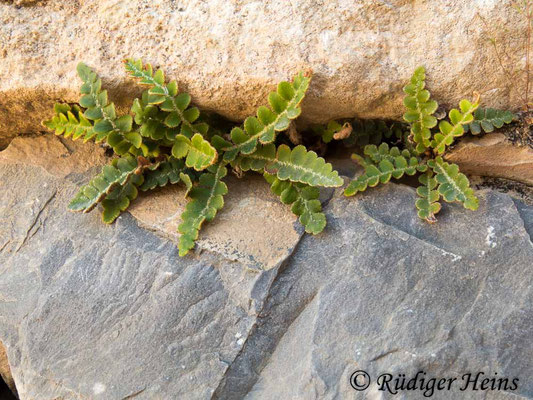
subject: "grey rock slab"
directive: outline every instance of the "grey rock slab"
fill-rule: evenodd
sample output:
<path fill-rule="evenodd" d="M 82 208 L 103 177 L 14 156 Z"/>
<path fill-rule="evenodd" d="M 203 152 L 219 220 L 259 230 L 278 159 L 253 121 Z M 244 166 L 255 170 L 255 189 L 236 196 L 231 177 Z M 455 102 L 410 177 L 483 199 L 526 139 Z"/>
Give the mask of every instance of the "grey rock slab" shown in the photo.
<path fill-rule="evenodd" d="M 105 226 L 97 213 L 73 214 L 66 211 L 66 205 L 75 192 L 80 181 L 86 181 L 87 175 L 70 174 L 65 178 L 52 175 L 40 166 L 8 163 L 0 165 L 0 181 L 3 187 L 0 202 L 0 339 L 6 346 L 13 376 L 21 399 L 120 399 L 137 394 L 139 398 L 208 398 L 243 345 L 260 309 L 277 269 L 263 272 L 250 270 L 240 263 L 233 262 L 209 252 L 179 259 L 175 244 L 139 227 L 133 217 L 124 213 L 113 226 Z"/>
<path fill-rule="evenodd" d="M 327 213 L 329 223 L 325 232 L 317 237 L 305 236 L 272 286 L 269 297 L 252 334 L 215 393 L 215 399 L 259 399 L 282 398 L 314 399 L 393 398 L 377 388 L 374 379 L 382 373 L 403 373 L 411 377 L 420 369 L 430 377 L 460 377 L 466 372 L 477 371 L 520 379 L 519 390 L 487 393 L 454 391 L 436 393 L 434 398 L 533 398 L 533 301 L 533 246 L 524 225 L 532 222 L 523 220 L 510 196 L 491 191 L 480 192 L 480 208 L 476 213 L 455 205 L 444 205 L 437 224 L 429 225 L 419 220 L 414 209 L 415 192 L 409 187 L 391 184 L 349 199 L 336 196 L 330 201 Z M 349 384 L 349 376 L 358 369 L 366 370 L 374 380 L 367 392 L 355 392 Z M 404 392 L 395 398 L 423 398 L 422 393 Z"/>
<path fill-rule="evenodd" d="M 0 339 L 6 347 L 12 374 L 21 399 L 165 399 L 288 399 L 391 398 L 372 385 L 366 393 L 355 393 L 349 384 L 349 375 L 357 369 L 365 369 L 373 379 L 384 372 L 412 374 L 423 369 L 429 376 L 450 377 L 478 370 L 521 379 L 518 390 L 504 393 L 440 392 L 434 398 L 475 398 L 498 399 L 533 398 L 533 301 L 533 248 L 530 235 L 533 224 L 533 208 L 495 191 L 480 191 L 480 210 L 473 212 L 456 205 L 444 204 L 437 224 L 428 225 L 416 217 L 414 189 L 393 183 L 347 199 L 338 190 L 325 206 L 329 225 L 322 234 L 294 240 L 292 254 L 269 270 L 251 270 L 247 264 L 213 251 L 203 251 L 180 259 L 172 242 L 140 227 L 136 219 L 126 212 L 111 226 L 102 225 L 98 213 L 71 214 L 64 208 L 81 183 L 97 170 L 98 161 L 78 174 L 70 157 L 85 160 L 76 148 L 64 152 L 47 147 L 57 160 L 25 161 L 22 141 L 15 142 L 18 153 L 0 153 Z M 422 394 L 408 392 L 395 398 L 419 398 Z M 231 218 L 221 218 L 219 224 L 237 225 Z M 254 196 L 248 192 L 245 206 Z"/>

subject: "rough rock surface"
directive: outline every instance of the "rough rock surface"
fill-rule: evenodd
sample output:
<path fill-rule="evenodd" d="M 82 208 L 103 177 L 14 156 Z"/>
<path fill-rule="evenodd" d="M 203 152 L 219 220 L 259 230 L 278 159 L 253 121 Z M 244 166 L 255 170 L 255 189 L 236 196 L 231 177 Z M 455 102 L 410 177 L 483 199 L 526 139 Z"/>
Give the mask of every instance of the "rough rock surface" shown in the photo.
<path fill-rule="evenodd" d="M 261 176 L 253 175 L 246 179 L 231 177 L 225 179 L 229 189 L 228 195 L 224 197 L 225 206 L 217 216 L 218 224 L 206 224 L 197 243 L 198 249 L 214 252 L 228 259 L 240 262 L 250 268 L 269 269 L 278 266 L 293 250 L 303 232 L 290 208 L 281 204 L 278 199 L 271 194 L 270 187 Z M 138 221 L 142 227 L 158 232 L 177 243 L 179 236 L 177 229 L 180 222 L 180 216 L 186 205 L 183 188 L 178 186 L 169 186 L 156 191 L 144 194 L 132 205 L 130 212 Z"/>
<path fill-rule="evenodd" d="M 335 193 L 325 208 L 329 224 L 325 232 L 317 236 L 279 236 L 279 246 L 288 249 L 269 270 L 251 269 L 241 256 L 233 259 L 214 248 L 180 259 L 173 242 L 139 227 L 138 221 L 126 212 L 113 226 L 104 226 L 97 214 L 70 214 L 64 209 L 69 198 L 95 168 L 77 173 L 69 169 L 69 157 L 92 157 L 95 146 L 71 149 L 72 154 L 57 158 L 56 170 L 46 162 L 10 156 L 40 139 L 20 138 L 0 158 L 0 341 L 6 345 L 12 372 L 21 399 L 113 399 L 134 398 L 241 399 L 288 399 L 385 398 L 373 383 L 368 392 L 355 393 L 349 384 L 350 373 L 364 368 L 373 378 L 383 372 L 412 374 L 421 368 L 430 376 L 459 376 L 470 370 L 521 378 L 519 389 L 509 392 L 438 394 L 432 398 L 533 398 L 533 343 L 533 244 L 533 209 L 501 193 L 480 191 L 480 208 L 476 213 L 445 203 L 437 225 L 430 226 L 419 220 L 414 209 L 415 190 L 407 186 L 390 184 L 349 200 Z M 248 199 L 232 217 L 213 223 L 213 234 L 253 221 L 257 209 L 247 207 Z M 269 201 L 261 190 L 256 201 Z M 423 398 L 406 392 L 404 398 Z"/>
<path fill-rule="evenodd" d="M 3 380 L 7 385 L 8 389 L 6 389 L 9 394 L 9 389 L 13 392 L 16 393 L 15 383 L 11 373 L 9 364 L 7 356 L 7 352 L 3 344 L 0 341 L 0 380 Z M 1 382 L 0 383 L 0 398 L 2 398 L 3 394 Z"/>
<path fill-rule="evenodd" d="M 460 142 L 452 151 L 445 156 L 446 160 L 458 164 L 462 172 L 475 175 L 486 176 L 509 179 L 532 185 L 533 185 L 533 149 L 527 146 L 520 146 L 513 145 L 502 133 L 490 133 L 480 138 L 476 137 L 465 137 Z"/>
<path fill-rule="evenodd" d="M 83 60 L 97 69 L 112 97 L 119 105 L 126 105 L 137 90 L 127 81 L 120 61 L 131 55 L 163 67 L 170 77 L 177 79 L 199 105 L 219 112 L 238 121 L 254 112 L 279 80 L 289 78 L 301 68 L 312 68 L 315 74 L 303 110 L 303 120 L 325 121 L 338 117 L 398 117 L 402 114 L 401 89 L 416 66 L 424 64 L 428 71 L 428 84 L 438 101 L 449 106 L 476 90 L 481 93 L 484 105 L 515 109 L 523 105 L 523 74 L 517 74 L 510 83 L 500 66 L 500 61 L 508 71 L 521 71 L 525 62 L 525 37 L 527 24 L 509 1 L 483 0 L 420 0 L 347 0 L 332 2 L 309 0 L 274 0 L 265 2 L 248 0 L 186 1 L 49 0 L 33 2 L 1 2 L 0 10 L 0 146 L 5 146 L 12 135 L 40 129 L 39 122 L 48 115 L 54 100 L 77 101 L 79 82 L 75 74 L 75 64 Z M 496 40 L 499 59 L 488 39 Z"/>

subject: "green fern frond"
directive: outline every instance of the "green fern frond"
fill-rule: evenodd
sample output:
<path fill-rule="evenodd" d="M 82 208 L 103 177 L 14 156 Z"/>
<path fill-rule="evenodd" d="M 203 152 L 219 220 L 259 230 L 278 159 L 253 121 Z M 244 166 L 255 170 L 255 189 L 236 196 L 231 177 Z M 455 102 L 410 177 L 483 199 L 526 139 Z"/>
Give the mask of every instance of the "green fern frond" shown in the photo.
<path fill-rule="evenodd" d="M 428 222 L 432 223 L 436 222 L 435 214 L 436 214 L 440 211 L 441 207 L 440 203 L 438 201 L 440 197 L 439 192 L 435 189 L 437 186 L 437 181 L 433 175 L 434 174 L 429 168 L 424 174 L 420 175 L 418 180 L 422 184 L 417 189 L 417 193 L 420 198 L 416 200 L 416 207 L 418 210 L 418 216 Z"/>
<path fill-rule="evenodd" d="M 178 86 L 176 81 L 172 81 L 166 84 L 163 71 L 159 69 L 154 73 L 151 65 L 147 64 L 143 65 L 141 60 L 128 59 L 124 61 L 126 70 L 134 77 L 140 79 L 140 83 L 151 86 L 147 100 L 149 104 L 158 105 L 160 109 L 168 113 L 164 121 L 165 125 L 170 128 L 180 128 L 180 133 L 190 139 L 195 134 L 206 135 L 208 130 L 208 125 L 202 122 L 196 123 L 200 115 L 199 108 L 190 106 L 191 98 L 189 94 L 183 92 L 178 94 Z"/>
<path fill-rule="evenodd" d="M 72 137 L 73 141 L 83 136 L 85 142 L 93 138 L 96 134 L 93 129 L 93 125 L 89 120 L 85 118 L 79 106 L 75 105 L 71 106 L 67 104 L 62 104 L 56 103 L 54 106 L 55 115 L 49 120 L 42 122 L 42 125 L 49 129 L 54 131 L 56 135 L 62 135 L 66 138 Z"/>
<path fill-rule="evenodd" d="M 374 159 L 368 157 L 365 159 L 359 156 L 354 158 L 361 161 L 366 171 L 356 179 L 351 181 L 343 193 L 347 196 L 352 196 L 359 192 L 365 191 L 369 187 L 374 187 L 381 183 L 387 183 L 391 178 L 400 179 L 404 174 L 413 175 L 417 172 L 425 172 L 428 166 L 415 156 L 406 157 L 407 153 L 401 152 L 394 146 L 388 153 L 383 152 L 383 155 L 378 151 L 374 151 L 374 148 L 365 149 L 366 153 L 371 154 Z M 385 146 L 379 146 L 384 150 Z"/>
<path fill-rule="evenodd" d="M 111 224 L 121 213 L 127 209 L 132 201 L 137 198 L 138 194 L 137 187 L 143 183 L 143 176 L 136 174 L 132 176 L 131 180 L 122 185 L 117 187 L 108 194 L 102 202 L 103 211 L 102 214 L 102 219 L 104 223 Z"/>
<path fill-rule="evenodd" d="M 124 157 L 112 161 L 111 165 L 104 166 L 102 172 L 95 177 L 87 184 L 81 187 L 77 195 L 73 198 L 68 207 L 71 211 L 80 211 L 86 213 L 90 211 L 100 202 L 116 188 L 120 186 L 124 186 L 135 174 L 139 174 L 141 168 L 134 158 Z"/>
<path fill-rule="evenodd" d="M 227 170 L 224 163 L 223 162 L 209 167 L 200 177 L 198 185 L 192 187 L 189 193 L 190 200 L 181 216 L 182 222 L 178 228 L 180 235 L 178 247 L 180 256 L 186 255 L 194 246 L 194 242 L 198 237 L 198 233 L 204 221 L 208 222 L 213 220 L 218 210 L 222 208 L 224 204 L 223 196 L 228 193 L 226 184 L 221 181 L 227 175 Z"/>
<path fill-rule="evenodd" d="M 148 91 L 144 91 L 140 99 L 135 99 L 131 109 L 134 114 L 134 120 L 137 125 L 139 125 L 139 132 L 143 137 L 150 138 L 155 141 L 159 142 L 170 147 L 179 133 L 179 129 L 169 128 L 163 123 L 167 113 L 161 112 L 157 106 L 148 103 L 149 94 Z"/>
<path fill-rule="evenodd" d="M 438 105 L 436 101 L 430 99 L 430 92 L 425 89 L 425 68 L 421 66 L 416 69 L 408 85 L 403 88 L 404 92 L 408 95 L 404 98 L 404 104 L 408 110 L 403 117 L 411 126 L 411 133 L 412 139 L 416 144 L 416 152 L 423 153 L 430 145 L 431 137 L 431 133 L 430 129 L 437 125 L 437 119 L 432 115 L 437 109 Z"/>
<path fill-rule="evenodd" d="M 79 102 L 80 106 L 85 107 L 84 117 L 95 122 L 92 130 L 96 133 L 95 138 L 97 142 L 105 139 L 108 144 L 112 147 L 117 154 L 122 155 L 127 154 L 132 145 L 136 148 L 140 148 L 142 143 L 141 135 L 137 132 L 132 132 L 132 118 L 129 114 L 117 118 L 115 108 L 113 103 L 109 103 L 106 89 L 101 91 L 101 82 L 96 73 L 83 63 L 79 63 L 77 69 L 79 75 L 83 82 L 81 89 L 82 96 Z"/>
<path fill-rule="evenodd" d="M 189 170 L 188 173 L 181 172 L 180 171 L 179 176 L 182 182 L 185 184 L 186 190 L 184 197 L 187 197 L 192 189 L 193 188 L 193 184 L 191 176 L 195 177 L 196 178 Z"/>
<path fill-rule="evenodd" d="M 310 186 L 300 183 L 295 183 L 288 181 L 283 181 L 274 176 L 265 172 L 264 176 L 268 183 L 271 184 L 271 189 L 273 193 L 280 197 L 283 204 L 292 204 L 291 211 L 299 217 L 299 221 L 304 226 L 306 233 L 316 234 L 321 233 L 326 225 L 326 217 L 322 211 L 322 207 L 319 198 L 320 193 L 319 188 Z"/>
<path fill-rule="evenodd" d="M 402 156 L 407 159 L 408 159 L 414 156 L 406 148 L 400 151 L 398 147 L 395 146 L 390 149 L 388 143 L 381 143 L 379 147 L 373 145 L 369 145 L 365 146 L 364 150 L 364 154 L 369 157 L 370 160 L 376 164 L 380 162 L 384 159 L 394 162 L 395 158 L 399 156 Z"/>
<path fill-rule="evenodd" d="M 450 146 L 452 144 L 456 137 L 462 136 L 465 132 L 464 125 L 471 123 L 473 120 L 473 112 L 479 107 L 479 96 L 472 103 L 467 100 L 462 100 L 459 105 L 461 110 L 456 109 L 452 109 L 449 113 L 450 122 L 444 120 L 439 123 L 439 133 L 435 134 L 431 144 L 435 154 L 442 154 L 446 151 L 446 146 Z"/>
<path fill-rule="evenodd" d="M 276 149 L 275 145 L 272 143 L 260 147 L 253 153 L 239 156 L 237 163 L 243 171 L 251 169 L 255 171 L 265 171 L 276 176 L 279 180 L 303 183 L 312 186 L 335 187 L 342 186 L 343 180 L 338 176 L 338 172 L 334 170 L 331 164 L 326 162 L 313 151 L 307 151 L 305 147 L 301 145 L 297 146 L 291 150 L 287 145 L 281 145 Z"/>
<path fill-rule="evenodd" d="M 486 133 L 493 132 L 495 128 L 497 129 L 501 128 L 505 124 L 510 124 L 516 117 L 513 113 L 509 111 L 490 108 L 478 108 L 474 113 L 474 119 L 471 123 L 464 126 L 466 132 L 470 131 L 474 135 L 478 135 L 482 130 Z"/>
<path fill-rule="evenodd" d="M 257 111 L 257 117 L 248 117 L 244 123 L 244 129 L 237 127 L 231 130 L 231 139 L 233 143 L 228 142 L 219 136 L 213 136 L 213 142 L 216 147 L 224 151 L 224 160 L 231 161 L 235 159 L 239 153 L 244 154 L 251 154 L 256 150 L 258 143 L 265 144 L 272 143 L 276 138 L 276 132 L 284 131 L 288 128 L 291 121 L 299 116 L 301 112 L 300 104 L 303 99 L 308 88 L 309 84 L 311 78 L 306 76 L 301 72 L 295 76 L 292 83 L 286 82 L 279 82 L 276 92 L 271 92 L 268 97 L 268 101 L 271 109 L 265 106 L 259 107 Z"/>
<path fill-rule="evenodd" d="M 153 167 L 148 167 L 144 173 L 144 183 L 138 188 L 142 191 L 146 191 L 154 189 L 156 187 L 162 187 L 168 184 L 175 184 L 181 181 L 181 175 L 186 169 L 184 161 L 170 157 L 166 160 L 161 162 Z"/>
<path fill-rule="evenodd" d="M 459 167 L 455 164 L 450 164 L 443 161 L 442 157 L 438 156 L 433 160 L 428 160 L 428 165 L 436 174 L 436 180 L 439 184 L 438 191 L 446 202 L 460 201 L 466 209 L 475 210 L 479 207 L 479 200 L 474 194 L 474 192 L 470 185 L 468 178 L 463 174 L 459 172 Z"/>
<path fill-rule="evenodd" d="M 178 135 L 172 148 L 172 155 L 178 159 L 186 157 L 186 162 L 187 167 L 193 168 L 198 171 L 203 170 L 213 164 L 217 161 L 218 154 L 215 148 L 206 140 L 205 140 L 201 134 L 196 133 L 191 139 L 188 138 L 184 135 Z"/>

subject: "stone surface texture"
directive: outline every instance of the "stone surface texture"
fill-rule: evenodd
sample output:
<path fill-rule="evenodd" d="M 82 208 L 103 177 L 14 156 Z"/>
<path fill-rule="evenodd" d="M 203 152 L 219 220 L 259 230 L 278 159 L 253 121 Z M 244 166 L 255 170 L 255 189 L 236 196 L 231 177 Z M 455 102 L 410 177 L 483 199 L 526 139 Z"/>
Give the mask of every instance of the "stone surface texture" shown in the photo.
<path fill-rule="evenodd" d="M 8 388 L 14 393 L 16 393 L 15 383 L 10 369 L 9 362 L 7 356 L 7 352 L 3 344 L 0 341 L 0 378 L 6 383 Z M 0 397 L 4 394 L 1 387 L 0 389 Z M 9 394 L 9 389 L 8 392 Z"/>
<path fill-rule="evenodd" d="M 414 188 L 392 183 L 348 200 L 338 191 L 324 204 L 329 226 L 320 236 L 300 235 L 299 228 L 279 222 L 286 217 L 260 185 L 255 196 L 251 190 L 260 182 L 229 179 L 228 186 L 236 192 L 226 211 L 202 232 L 201 251 L 180 259 L 168 228 L 173 222 L 148 197 L 110 226 L 104 226 L 97 213 L 71 214 L 65 207 L 78 186 L 95 172 L 100 162 L 99 147 L 89 144 L 68 149 L 57 137 L 19 138 L 0 156 L 0 340 L 6 347 L 12 374 L 21 399 L 318 399 L 388 399 L 394 397 L 378 391 L 374 382 L 367 392 L 356 392 L 349 386 L 349 374 L 361 368 L 374 377 L 383 372 L 412 374 L 423 369 L 430 376 L 460 376 L 467 371 L 482 371 L 521 379 L 516 392 L 440 392 L 433 399 L 533 399 L 533 270 L 533 208 L 495 191 L 480 191 L 480 209 L 475 213 L 456 205 L 444 204 L 437 225 L 426 224 L 416 217 Z M 245 233 L 266 209 L 273 214 L 264 226 L 279 225 L 265 240 L 246 240 Z M 52 169 L 47 154 L 35 154 L 32 160 L 19 156 L 43 139 L 57 162 Z M 158 191 L 160 201 L 179 210 L 181 191 Z M 97 157 L 84 168 L 72 168 L 73 160 Z M 393 398 L 423 399 L 422 393 L 404 393 Z M 214 246 L 228 232 L 238 240 Z"/>
<path fill-rule="evenodd" d="M 479 137 L 466 137 L 460 141 L 458 145 L 449 153 L 445 157 L 447 161 L 458 164 L 462 172 L 469 174 L 476 175 L 510 179 L 524 183 L 529 185 L 533 185 L 533 149 L 527 146 L 519 146 L 513 145 L 502 133 L 492 133 Z"/>
<path fill-rule="evenodd" d="M 169 77 L 177 79 L 183 89 L 188 90 L 197 104 L 239 121 L 255 111 L 278 81 L 291 78 L 298 70 L 311 68 L 315 74 L 304 105 L 302 121 L 324 122 L 333 118 L 357 116 L 363 118 L 399 118 L 403 112 L 401 89 L 416 66 L 425 65 L 428 72 L 428 85 L 437 100 L 447 106 L 455 106 L 461 98 L 470 97 L 475 89 L 481 93 L 484 105 L 516 110 L 523 105 L 524 79 L 526 20 L 513 8 L 511 0 L 367 0 L 351 1 L 281 0 L 263 1 L 241 0 L 132 1 L 45 0 L 0 2 L 0 147 L 5 147 L 11 136 L 39 131 L 41 119 L 48 117 L 54 101 L 77 101 L 79 84 L 75 69 L 77 62 L 84 61 L 100 72 L 112 98 L 124 112 L 138 90 L 123 72 L 122 60 L 127 57 L 141 57 L 147 62 L 164 67 Z M 518 71 L 510 82 L 500 65 L 508 71 Z M 497 43 L 497 55 L 489 39 Z"/>

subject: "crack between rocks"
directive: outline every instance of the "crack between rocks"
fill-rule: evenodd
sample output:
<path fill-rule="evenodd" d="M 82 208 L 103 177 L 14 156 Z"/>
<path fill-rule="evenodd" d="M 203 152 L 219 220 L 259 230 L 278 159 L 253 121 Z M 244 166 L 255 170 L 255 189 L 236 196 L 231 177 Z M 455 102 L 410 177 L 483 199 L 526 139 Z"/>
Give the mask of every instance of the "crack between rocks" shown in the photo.
<path fill-rule="evenodd" d="M 533 232 L 529 232 L 526 227 L 526 222 L 523 215 L 523 211 L 518 207 L 516 201 L 520 201 L 513 198 L 511 198 L 513 203 L 513 207 L 514 207 L 522 223 L 522 227 L 529 237 L 530 244 L 533 246 Z"/>
<path fill-rule="evenodd" d="M 219 381 L 210 398 L 210 400 L 215 400 L 219 399 L 218 394 L 219 390 L 222 390 L 229 372 L 235 362 L 243 353 L 247 347 L 249 340 L 254 334 L 258 326 L 257 321 L 264 310 L 271 295 L 271 289 L 277 281 L 281 273 L 288 268 L 288 264 L 290 263 L 290 259 L 301 242 L 306 232 L 303 232 L 300 236 L 295 244 L 282 260 L 272 269 L 276 271 L 266 291 L 266 294 L 260 308 L 257 312 L 254 322 L 250 328 L 243 344 L 233 359 L 229 362 L 227 364 L 224 374 Z M 333 196 L 330 196 L 328 200 L 329 201 Z"/>

